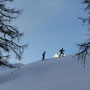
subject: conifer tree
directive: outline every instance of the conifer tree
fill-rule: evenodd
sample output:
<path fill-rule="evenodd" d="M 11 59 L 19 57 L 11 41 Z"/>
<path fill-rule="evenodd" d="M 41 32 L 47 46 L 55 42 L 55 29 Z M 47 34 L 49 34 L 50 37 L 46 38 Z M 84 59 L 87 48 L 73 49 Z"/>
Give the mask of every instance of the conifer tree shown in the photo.
<path fill-rule="evenodd" d="M 14 52 L 14 53 L 18 59 L 21 59 L 21 57 L 23 53 L 24 49 L 26 46 L 27 45 L 20 45 L 18 41 L 23 35 L 22 31 L 21 33 L 20 31 L 16 26 L 12 26 L 11 24 L 12 20 L 14 20 L 20 15 L 21 11 L 22 10 L 18 10 L 15 8 L 11 8 L 6 6 L 7 3 L 15 1 L 13 0 L 0 0 L 0 65 L 6 65 L 5 60 L 6 62 L 9 58 L 12 52 Z"/>
<path fill-rule="evenodd" d="M 83 59 L 81 59 L 84 64 L 84 68 L 85 67 L 85 63 L 87 55 L 89 55 L 90 53 L 90 49 L 89 51 L 90 47 L 90 38 L 84 42 L 80 44 L 78 44 L 79 48 L 79 52 L 77 54 L 79 58 L 81 57 Z M 84 23 L 88 24 L 89 32 L 90 30 L 90 0 L 83 0 L 82 2 L 85 6 L 85 8 L 84 8 L 87 13 L 87 17 L 85 18 L 83 18 L 79 17 L 79 20 L 80 18 L 83 22 Z"/>

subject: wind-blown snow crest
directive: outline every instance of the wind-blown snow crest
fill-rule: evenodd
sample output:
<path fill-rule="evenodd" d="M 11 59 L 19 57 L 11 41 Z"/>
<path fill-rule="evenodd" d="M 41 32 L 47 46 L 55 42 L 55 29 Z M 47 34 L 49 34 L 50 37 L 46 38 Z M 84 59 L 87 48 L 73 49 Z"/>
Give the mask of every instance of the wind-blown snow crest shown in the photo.
<path fill-rule="evenodd" d="M 12 69 L 8 71 L 2 73 L 1 71 L 0 73 L 0 90 L 90 90 L 90 60 L 89 62 L 90 55 L 87 59 L 86 66 L 86 68 L 83 68 L 83 65 L 77 59 L 77 57 L 73 56 L 64 56 L 66 57 L 56 58 L 48 59 L 44 61 L 40 61 L 26 65 L 22 66 L 18 68 Z"/>

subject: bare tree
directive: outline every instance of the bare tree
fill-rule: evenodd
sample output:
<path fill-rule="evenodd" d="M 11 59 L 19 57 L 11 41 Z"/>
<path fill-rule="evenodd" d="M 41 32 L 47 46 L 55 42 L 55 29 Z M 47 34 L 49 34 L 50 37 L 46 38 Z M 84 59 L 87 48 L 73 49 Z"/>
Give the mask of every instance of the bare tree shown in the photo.
<path fill-rule="evenodd" d="M 81 59 L 84 64 L 84 69 L 85 67 L 85 63 L 87 55 L 89 55 L 90 53 L 89 48 L 90 50 L 90 37 L 88 40 L 80 44 L 78 44 L 79 48 L 79 52 L 77 54 L 78 58 L 82 57 L 81 58 L 83 59 Z M 84 24 L 85 23 L 88 24 L 90 30 L 90 0 L 83 0 L 82 3 L 85 4 L 85 8 L 84 8 L 87 13 L 87 17 L 85 18 L 77 17 L 82 20 Z"/>
<path fill-rule="evenodd" d="M 20 15 L 21 11 L 22 10 L 18 10 L 15 8 L 11 8 L 6 6 L 7 1 L 8 2 L 12 2 L 15 0 L 0 0 L 0 65 L 7 65 L 3 62 L 7 60 L 8 60 L 11 53 L 11 52 L 15 52 L 14 53 L 18 59 L 21 59 L 21 57 L 24 51 L 24 49 L 26 46 L 27 45 L 23 45 L 17 44 L 20 42 L 18 41 L 23 35 L 23 33 L 18 30 L 18 28 L 14 26 L 11 25 L 10 22 L 15 19 Z"/>

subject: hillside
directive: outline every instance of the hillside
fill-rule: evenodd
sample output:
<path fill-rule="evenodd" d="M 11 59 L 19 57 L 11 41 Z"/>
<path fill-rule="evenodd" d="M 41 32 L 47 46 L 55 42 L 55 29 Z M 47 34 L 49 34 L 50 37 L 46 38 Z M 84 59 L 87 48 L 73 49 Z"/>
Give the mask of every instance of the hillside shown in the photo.
<path fill-rule="evenodd" d="M 83 68 L 83 66 L 80 61 L 77 60 L 77 57 L 69 56 L 64 56 L 66 57 L 56 58 L 48 59 L 44 61 L 40 61 L 36 62 L 26 65 L 22 66 L 19 68 L 14 69 L 6 71 L 0 72 L 0 90 L 90 90 L 90 63 L 89 59 L 90 57 L 88 57 L 86 64 L 86 68 Z"/>

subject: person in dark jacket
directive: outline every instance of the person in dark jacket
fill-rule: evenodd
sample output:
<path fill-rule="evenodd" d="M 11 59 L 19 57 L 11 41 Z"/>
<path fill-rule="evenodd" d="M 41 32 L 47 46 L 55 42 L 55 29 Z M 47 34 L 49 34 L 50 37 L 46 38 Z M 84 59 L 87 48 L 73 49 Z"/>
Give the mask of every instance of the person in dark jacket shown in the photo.
<path fill-rule="evenodd" d="M 63 48 L 59 51 L 60 53 L 59 57 L 64 56 L 64 52 L 65 50 Z"/>
<path fill-rule="evenodd" d="M 42 60 L 46 59 L 45 58 L 46 51 L 45 50 L 42 54 Z"/>

